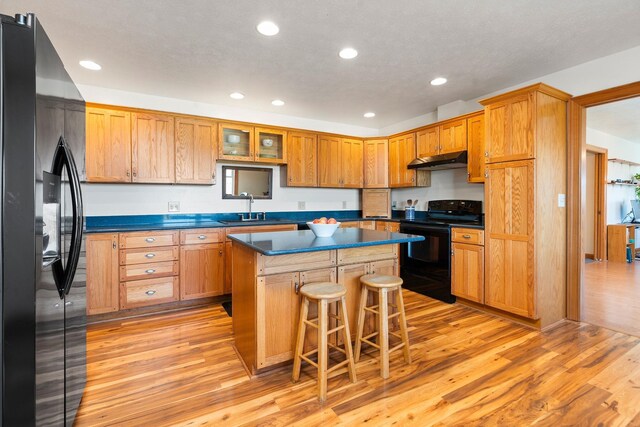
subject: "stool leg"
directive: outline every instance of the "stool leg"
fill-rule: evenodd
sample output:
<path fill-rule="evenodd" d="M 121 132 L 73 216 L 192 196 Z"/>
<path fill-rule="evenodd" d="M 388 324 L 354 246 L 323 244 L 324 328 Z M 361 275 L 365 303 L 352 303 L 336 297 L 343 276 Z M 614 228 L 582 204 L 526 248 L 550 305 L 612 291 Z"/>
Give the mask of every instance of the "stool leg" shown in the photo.
<path fill-rule="evenodd" d="M 309 304 L 309 300 L 305 297 L 303 297 L 303 302 L 300 313 L 297 334 L 295 351 L 294 356 L 294 361 L 292 379 L 296 383 L 299 379 L 302 359 L 300 357 L 303 352 L 305 336 L 306 332 L 306 325 L 303 321 L 307 319 Z"/>
<path fill-rule="evenodd" d="M 379 314 L 378 318 L 379 322 L 378 329 L 379 334 L 378 337 L 378 344 L 380 347 L 380 359 L 381 377 L 386 380 L 389 376 L 389 339 L 388 298 L 387 289 L 379 289 Z"/>
<path fill-rule="evenodd" d="M 327 335 L 328 331 L 328 305 L 326 300 L 318 300 L 318 320 L 319 324 L 318 331 L 318 393 L 320 402 L 325 402 L 327 397 L 327 375 L 328 353 Z"/>
<path fill-rule="evenodd" d="M 355 366 L 351 344 L 350 330 L 350 326 L 348 320 L 346 305 L 346 299 L 343 295 L 339 302 L 341 313 L 341 320 L 344 326 L 343 331 L 343 336 L 346 356 L 348 361 L 348 368 L 350 380 L 353 384 L 357 381 L 356 376 Z"/>
<path fill-rule="evenodd" d="M 357 333 L 355 343 L 355 361 L 358 362 L 360 358 L 361 352 L 361 346 L 364 328 L 365 317 L 365 308 L 368 296 L 368 289 L 366 286 L 362 286 L 360 299 L 358 311 L 357 325 Z"/>
<path fill-rule="evenodd" d="M 398 309 L 400 312 L 399 319 L 400 317 L 400 330 L 403 341 L 405 345 L 403 350 L 404 354 L 405 362 L 409 364 L 411 363 L 410 346 L 407 328 L 406 316 L 402 293 L 402 289 L 400 286 L 397 291 L 398 295 Z"/>

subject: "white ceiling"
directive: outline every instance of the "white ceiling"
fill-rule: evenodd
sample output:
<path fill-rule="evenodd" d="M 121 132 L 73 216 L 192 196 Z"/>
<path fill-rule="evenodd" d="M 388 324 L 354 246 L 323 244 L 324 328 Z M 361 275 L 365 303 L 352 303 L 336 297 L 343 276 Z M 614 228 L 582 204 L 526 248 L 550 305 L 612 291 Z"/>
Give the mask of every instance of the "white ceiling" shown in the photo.
<path fill-rule="evenodd" d="M 587 109 L 587 127 L 633 142 L 640 144 L 640 97 L 636 97 L 627 100 L 619 101 L 594 107 Z"/>
<path fill-rule="evenodd" d="M 249 0 L 0 0 L 0 13 L 36 12 L 73 77 L 77 83 L 222 105 L 229 105 L 323 120 L 379 128 L 432 111 L 438 106 L 460 99 L 467 100 L 587 61 L 640 45 L 640 0 L 592 0 L 570 1 L 546 0 L 399 0 L 325 0 L 319 1 Z M 280 25 L 281 33 L 268 39 L 255 31 L 256 23 L 268 18 Z M 350 62 L 338 58 L 338 51 L 346 45 L 355 47 L 360 55 Z M 103 71 L 93 72 L 79 67 L 78 60 L 90 58 L 102 65 Z M 433 88 L 428 82 L 436 76 L 447 76 L 449 84 Z M 247 95 L 243 101 L 234 101 L 227 95 L 236 90 Z M 269 103 L 278 97 L 287 103 L 278 109 Z M 374 120 L 361 117 L 367 111 L 377 112 Z"/>

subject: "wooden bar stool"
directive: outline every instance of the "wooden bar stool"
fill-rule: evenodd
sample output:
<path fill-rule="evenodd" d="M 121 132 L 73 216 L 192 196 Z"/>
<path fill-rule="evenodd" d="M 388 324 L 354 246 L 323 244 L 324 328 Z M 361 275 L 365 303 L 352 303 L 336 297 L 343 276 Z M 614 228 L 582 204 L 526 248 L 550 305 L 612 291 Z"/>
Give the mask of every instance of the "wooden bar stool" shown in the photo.
<path fill-rule="evenodd" d="M 379 349 L 380 355 L 380 363 L 381 377 L 385 379 L 389 377 L 389 356 L 393 351 L 403 348 L 404 356 L 406 363 L 411 363 L 408 334 L 402 292 L 403 281 L 399 276 L 368 274 L 360 278 L 362 285 L 361 296 L 359 305 L 355 354 L 356 363 L 360 360 L 362 342 Z M 377 315 L 377 331 L 363 337 L 365 320 L 367 312 Z M 389 315 L 389 293 L 397 291 L 398 305 L 392 305 L 398 312 Z M 400 335 L 389 331 L 389 320 L 399 316 Z M 368 292 L 378 292 L 378 305 L 367 306 Z M 389 334 L 401 340 L 399 344 L 389 349 Z M 377 344 L 370 339 L 376 336 L 378 337 Z"/>
<path fill-rule="evenodd" d="M 318 369 L 318 395 L 320 402 L 325 402 L 327 395 L 327 379 L 329 373 L 347 364 L 350 382 L 356 382 L 356 375 L 351 343 L 345 298 L 346 290 L 343 285 L 330 282 L 309 283 L 299 290 L 303 298 L 298 327 L 292 378 L 294 382 L 298 381 L 300 375 L 302 359 Z M 307 325 L 317 329 L 317 348 L 306 353 L 303 353 L 306 329 Z M 345 355 L 345 360 L 328 369 L 328 347 L 334 348 Z M 343 331 L 344 349 L 328 341 L 328 336 L 341 330 Z M 310 300 L 317 301 L 318 317 L 312 320 L 307 319 Z M 337 315 L 329 313 L 329 304 L 336 302 L 338 306 Z M 336 319 L 336 327 L 329 330 L 329 318 Z M 318 352 L 317 363 L 313 362 L 309 357 Z"/>

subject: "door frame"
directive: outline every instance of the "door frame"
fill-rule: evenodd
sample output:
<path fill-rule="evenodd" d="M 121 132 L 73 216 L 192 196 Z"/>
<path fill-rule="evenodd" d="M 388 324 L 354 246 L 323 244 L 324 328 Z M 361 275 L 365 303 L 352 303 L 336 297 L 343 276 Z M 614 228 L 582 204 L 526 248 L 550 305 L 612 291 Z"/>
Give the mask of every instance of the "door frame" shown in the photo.
<path fill-rule="evenodd" d="M 582 231 L 584 224 L 584 219 L 586 184 L 586 108 L 640 96 L 640 81 L 632 83 L 583 95 L 570 99 L 568 105 L 568 135 L 567 218 L 567 318 L 571 320 L 580 321 L 582 304 L 582 286 L 584 275 L 584 245 Z"/>
<path fill-rule="evenodd" d="M 594 194 L 594 249 L 593 258 L 596 260 L 602 260 L 606 259 L 606 233 L 607 235 L 606 220 L 607 215 L 606 206 L 606 198 L 607 194 L 606 189 L 608 161 L 608 149 L 587 144 L 586 151 L 595 154 L 595 167 L 594 186 L 593 190 Z"/>

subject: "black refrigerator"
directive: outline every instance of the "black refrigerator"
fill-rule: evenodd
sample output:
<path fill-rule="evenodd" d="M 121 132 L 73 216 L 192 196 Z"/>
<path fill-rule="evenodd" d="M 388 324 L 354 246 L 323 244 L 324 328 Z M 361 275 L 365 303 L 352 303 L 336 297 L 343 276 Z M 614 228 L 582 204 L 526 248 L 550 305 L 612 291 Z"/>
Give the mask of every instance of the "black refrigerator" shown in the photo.
<path fill-rule="evenodd" d="M 83 238 L 84 219 L 80 183 L 84 178 L 85 103 L 40 24 L 33 14 L 12 17 L 0 15 L 0 147 L 2 155 L 0 174 L 2 193 L 0 232 L 1 272 L 2 367 L 1 426 L 72 425 L 81 399 L 86 380 L 86 274 Z"/>

